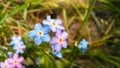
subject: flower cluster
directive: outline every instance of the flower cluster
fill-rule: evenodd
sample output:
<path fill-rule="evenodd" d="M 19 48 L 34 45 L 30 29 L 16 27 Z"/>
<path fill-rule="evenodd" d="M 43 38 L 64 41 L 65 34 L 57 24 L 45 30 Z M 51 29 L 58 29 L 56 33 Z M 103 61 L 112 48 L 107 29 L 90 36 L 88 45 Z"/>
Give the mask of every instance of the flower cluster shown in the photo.
<path fill-rule="evenodd" d="M 22 57 L 18 57 L 19 55 L 17 54 L 21 53 L 21 55 L 24 51 L 24 50 L 26 47 L 22 41 L 22 40 L 21 36 L 13 36 L 12 38 L 12 42 L 11 40 L 10 44 L 13 45 L 13 49 L 17 52 L 13 55 L 12 56 L 12 52 L 8 52 L 9 58 L 7 58 L 4 62 L 0 62 L 0 68 L 23 68 L 24 66 L 23 67 L 22 63 L 24 60 L 24 58 Z"/>
<path fill-rule="evenodd" d="M 62 21 L 59 19 L 51 19 L 51 18 L 50 14 L 48 17 L 47 15 L 47 19 L 43 20 L 43 25 L 42 25 L 39 23 L 36 24 L 34 30 L 31 30 L 28 34 L 31 38 L 35 38 L 34 39 L 35 44 L 40 45 L 42 41 L 46 42 L 50 42 L 51 44 L 52 51 L 54 55 L 55 55 L 59 58 L 62 58 L 62 53 L 60 52 L 62 48 L 66 48 L 67 47 L 67 43 L 66 40 L 68 36 L 67 32 L 65 32 L 65 29 L 62 25 Z M 50 33 L 50 31 L 55 33 L 55 37 L 54 37 L 51 39 L 49 34 L 48 33 L 49 31 Z"/>
<path fill-rule="evenodd" d="M 26 47 L 23 42 L 21 36 L 16 36 L 16 35 L 12 37 L 12 41 L 9 43 L 14 46 L 13 47 L 13 48 L 16 52 L 17 54 L 21 53 L 20 54 L 24 53 L 24 50 Z"/>
<path fill-rule="evenodd" d="M 62 21 L 59 19 L 51 19 L 51 16 L 50 15 L 46 17 L 48 18 L 42 21 L 44 22 L 42 24 L 38 23 L 35 25 L 34 30 L 32 30 L 28 33 L 29 37 L 34 38 L 34 43 L 38 45 L 39 45 L 43 42 L 50 42 L 53 55 L 56 55 L 56 57 L 61 58 L 62 58 L 62 54 L 61 52 L 62 48 L 67 48 L 67 42 L 68 34 L 65 30 L 65 29 L 62 25 Z M 23 54 L 26 47 L 22 40 L 21 36 L 15 36 L 17 35 L 13 36 L 11 41 L 10 44 L 11 46 L 12 44 L 13 48 L 15 51 L 14 56 L 12 52 L 8 52 L 9 59 L 8 57 L 4 62 L 0 62 L 0 68 L 24 68 L 24 66 L 22 64 L 23 60 L 24 62 L 24 57 L 19 57 L 19 54 Z M 83 40 L 79 43 L 78 48 L 79 48 L 83 51 L 81 52 L 85 52 L 88 46 L 88 41 L 84 40 L 86 39 L 81 39 Z M 49 32 L 53 32 L 54 36 L 51 37 L 49 34 Z M 37 61 L 37 58 L 36 59 Z"/>
<path fill-rule="evenodd" d="M 79 48 L 83 51 L 81 52 L 85 52 L 87 50 L 88 46 L 88 41 L 84 39 L 81 39 L 83 40 L 79 43 L 78 48 Z"/>

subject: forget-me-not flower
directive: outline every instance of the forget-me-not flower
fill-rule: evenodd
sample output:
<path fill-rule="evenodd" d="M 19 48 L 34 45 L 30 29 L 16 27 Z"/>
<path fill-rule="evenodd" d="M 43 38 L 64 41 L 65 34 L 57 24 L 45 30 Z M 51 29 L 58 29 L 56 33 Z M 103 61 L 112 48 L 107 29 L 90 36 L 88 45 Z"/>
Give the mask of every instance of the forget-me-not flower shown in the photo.
<path fill-rule="evenodd" d="M 83 51 L 81 52 L 85 52 L 88 47 L 88 41 L 84 39 L 81 39 L 83 40 L 79 43 L 78 48 L 79 48 Z"/>
<path fill-rule="evenodd" d="M 67 47 L 67 43 L 66 39 L 68 38 L 68 33 L 63 30 L 57 30 L 56 35 L 56 37 L 53 37 L 51 41 L 50 42 L 51 44 L 55 44 L 56 46 L 55 45 L 55 49 L 58 53 L 60 51 L 62 47 L 65 48 Z"/>
<path fill-rule="evenodd" d="M 12 39 L 10 43 L 10 44 L 15 46 L 16 45 L 20 43 L 23 44 L 21 36 L 15 36 L 17 35 L 13 36 L 12 35 Z"/>
<path fill-rule="evenodd" d="M 47 42 L 51 41 L 50 40 L 50 37 L 48 33 L 50 29 L 49 30 L 49 26 L 45 25 L 43 26 L 39 23 L 38 22 L 35 26 L 34 30 L 32 30 L 28 33 L 30 37 L 34 38 L 34 40 L 35 44 L 40 45 L 42 41 Z"/>
<path fill-rule="evenodd" d="M 56 57 L 61 58 L 62 58 L 62 53 L 60 51 L 56 51 L 55 48 L 56 45 L 54 44 L 51 45 L 52 51 L 52 52 Z"/>
<path fill-rule="evenodd" d="M 62 21 L 59 19 L 51 19 L 51 18 L 50 14 L 49 17 L 48 15 L 46 20 L 43 20 L 43 24 L 46 25 L 48 25 L 53 32 L 56 32 L 57 28 L 58 29 L 64 30 L 64 27 L 60 24 L 62 24 Z"/>
<path fill-rule="evenodd" d="M 17 54 L 22 53 L 20 54 L 24 53 L 24 49 L 27 47 L 23 44 L 18 44 L 18 45 L 13 47 L 13 48 L 16 52 Z"/>
<path fill-rule="evenodd" d="M 0 68 L 12 68 L 8 62 L 7 61 L 6 59 L 4 62 L 0 62 Z"/>
<path fill-rule="evenodd" d="M 9 64 L 10 62 L 10 66 L 12 66 L 12 68 L 22 68 L 23 67 L 21 63 L 25 60 L 24 59 L 23 57 L 19 57 L 18 54 L 14 54 L 12 58 L 8 58 L 7 60 Z"/>

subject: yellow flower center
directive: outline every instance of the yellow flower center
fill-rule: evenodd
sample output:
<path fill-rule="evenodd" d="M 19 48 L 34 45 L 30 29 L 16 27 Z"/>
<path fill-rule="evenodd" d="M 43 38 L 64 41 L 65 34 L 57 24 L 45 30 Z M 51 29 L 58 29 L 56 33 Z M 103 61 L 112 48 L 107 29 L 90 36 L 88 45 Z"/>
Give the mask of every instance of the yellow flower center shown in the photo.
<path fill-rule="evenodd" d="M 14 41 L 17 43 L 20 41 L 16 40 Z"/>
<path fill-rule="evenodd" d="M 20 46 L 19 48 L 18 46 L 18 50 L 21 50 Z"/>
<path fill-rule="evenodd" d="M 18 63 L 17 62 L 17 60 L 14 60 L 14 64 Z"/>
<path fill-rule="evenodd" d="M 43 32 L 39 31 L 38 34 L 40 36 L 44 35 L 43 34 Z"/>
<path fill-rule="evenodd" d="M 56 22 L 52 22 L 52 26 L 56 26 Z"/>
<path fill-rule="evenodd" d="M 6 64 L 4 67 L 5 68 L 7 68 Z"/>
<path fill-rule="evenodd" d="M 59 38 L 58 41 L 60 43 L 62 43 L 63 39 L 61 38 Z"/>

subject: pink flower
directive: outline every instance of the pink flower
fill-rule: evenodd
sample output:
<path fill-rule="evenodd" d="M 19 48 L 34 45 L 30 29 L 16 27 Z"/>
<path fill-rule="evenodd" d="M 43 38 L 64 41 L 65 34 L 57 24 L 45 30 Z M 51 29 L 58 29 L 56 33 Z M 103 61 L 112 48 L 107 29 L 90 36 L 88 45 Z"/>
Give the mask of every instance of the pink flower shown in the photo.
<path fill-rule="evenodd" d="M 66 39 L 68 38 L 68 33 L 63 30 L 57 30 L 56 33 L 56 37 L 53 37 L 50 43 L 53 45 L 53 44 L 57 46 L 55 46 L 55 51 L 59 52 L 63 46 L 63 48 L 66 48 L 67 47 L 67 43 Z"/>
<path fill-rule="evenodd" d="M 24 59 L 25 58 L 21 57 L 19 59 L 18 54 L 14 54 L 13 57 L 14 58 L 8 58 L 7 60 L 11 65 L 13 68 L 22 68 L 22 64 L 20 63 L 22 63 Z"/>
<path fill-rule="evenodd" d="M 5 62 L 0 62 L 0 68 L 12 68 L 8 62 L 7 61 L 6 59 Z"/>

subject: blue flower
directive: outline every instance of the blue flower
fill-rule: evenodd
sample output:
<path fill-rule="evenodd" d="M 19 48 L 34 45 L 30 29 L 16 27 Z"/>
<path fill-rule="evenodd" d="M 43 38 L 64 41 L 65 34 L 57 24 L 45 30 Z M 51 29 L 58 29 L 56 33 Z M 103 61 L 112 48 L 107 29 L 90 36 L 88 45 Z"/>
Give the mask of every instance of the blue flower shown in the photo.
<path fill-rule="evenodd" d="M 27 34 L 31 37 L 35 39 L 34 40 L 35 44 L 40 45 L 42 41 L 47 42 L 51 41 L 50 40 L 50 37 L 48 33 L 50 29 L 49 30 L 49 26 L 46 25 L 42 26 L 39 22 L 37 25 L 36 23 L 34 30 L 32 30 Z"/>
<path fill-rule="evenodd" d="M 20 43 L 23 44 L 21 36 L 15 36 L 17 35 L 13 36 L 12 35 L 12 39 L 10 43 L 10 44 L 15 46 L 16 45 Z"/>
<path fill-rule="evenodd" d="M 65 27 L 61 26 L 62 22 L 60 19 L 51 19 L 51 17 L 49 16 L 47 16 L 47 20 L 43 20 L 43 24 L 46 25 L 48 25 L 53 32 L 56 32 L 57 29 L 64 30 L 64 28 Z"/>
<path fill-rule="evenodd" d="M 13 48 L 16 52 L 17 54 L 22 53 L 20 54 L 24 53 L 24 49 L 27 47 L 23 44 L 19 44 L 13 47 Z"/>
<path fill-rule="evenodd" d="M 55 57 L 62 58 L 62 53 L 60 51 L 56 51 L 55 48 L 56 45 L 54 44 L 51 45 L 52 51 L 52 53 L 55 55 L 57 56 Z"/>
<path fill-rule="evenodd" d="M 78 48 L 79 48 L 83 51 L 81 52 L 85 52 L 88 47 L 88 41 L 84 39 L 81 39 L 83 40 L 79 43 Z"/>
<path fill-rule="evenodd" d="M 8 53 L 7 51 L 8 56 L 11 57 L 13 56 L 13 53 L 9 51 Z"/>

